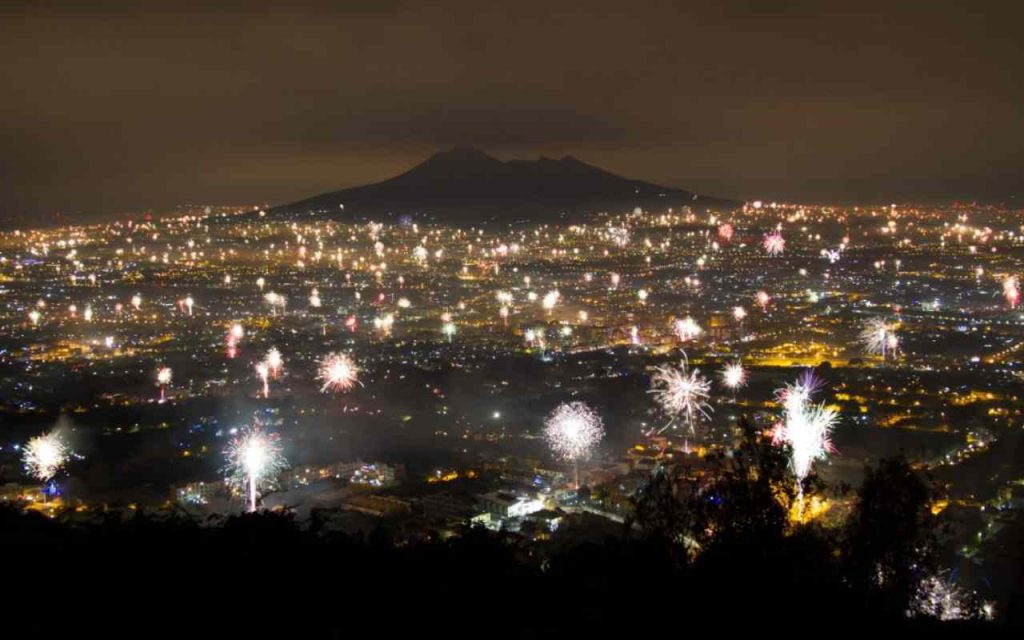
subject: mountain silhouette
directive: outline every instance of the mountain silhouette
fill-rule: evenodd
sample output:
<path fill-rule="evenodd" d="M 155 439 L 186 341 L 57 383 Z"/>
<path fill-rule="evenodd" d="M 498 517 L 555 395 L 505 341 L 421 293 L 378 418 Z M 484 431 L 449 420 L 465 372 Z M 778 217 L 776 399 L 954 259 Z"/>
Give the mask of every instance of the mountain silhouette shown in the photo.
<path fill-rule="evenodd" d="M 326 193 L 271 209 L 267 215 L 294 219 L 307 216 L 324 217 L 346 221 L 371 217 L 408 217 L 419 220 L 442 222 L 503 222 L 522 221 L 553 222 L 579 219 L 594 213 L 631 211 L 637 207 L 654 211 L 690 207 L 695 210 L 736 208 L 740 203 L 622 177 L 568 156 L 559 159 L 541 158 L 535 161 L 519 160 L 502 161 L 476 149 L 459 147 L 436 154 L 404 173 L 383 182 Z"/>

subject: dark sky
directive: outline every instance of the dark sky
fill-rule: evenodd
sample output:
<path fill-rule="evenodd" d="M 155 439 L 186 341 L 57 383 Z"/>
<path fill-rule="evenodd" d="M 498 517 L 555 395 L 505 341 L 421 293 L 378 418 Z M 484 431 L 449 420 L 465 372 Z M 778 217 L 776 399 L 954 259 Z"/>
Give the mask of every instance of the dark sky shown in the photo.
<path fill-rule="evenodd" d="M 167 208 L 175 204 L 277 202 L 390 177 L 435 151 L 455 145 L 477 146 L 501 158 L 570 154 L 630 177 L 726 196 L 809 201 L 890 201 L 1007 197 L 1020 189 L 1024 163 L 1024 2 L 930 2 L 664 1 L 455 3 L 367 0 L 299 9 L 280 2 L 213 11 L 201 3 L 80 1 L 69 4 L 8 1 L 0 9 L 0 217 Z"/>

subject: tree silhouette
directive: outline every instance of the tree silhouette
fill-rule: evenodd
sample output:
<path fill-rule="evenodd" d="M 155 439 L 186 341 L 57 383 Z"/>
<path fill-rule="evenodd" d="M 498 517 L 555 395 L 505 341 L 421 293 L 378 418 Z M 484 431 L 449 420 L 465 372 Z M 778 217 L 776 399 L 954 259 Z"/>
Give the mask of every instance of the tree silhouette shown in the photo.
<path fill-rule="evenodd" d="M 890 615 L 901 616 L 907 611 L 922 579 L 935 573 L 937 564 L 936 521 L 929 509 L 934 493 L 930 483 L 913 469 L 903 455 L 882 459 L 876 467 L 867 469 L 863 483 L 857 495 L 856 505 L 847 522 L 844 538 L 844 555 L 846 574 L 857 596 L 868 606 Z"/>
<path fill-rule="evenodd" d="M 696 539 L 703 548 L 713 543 L 727 545 L 745 544 L 756 541 L 759 546 L 775 543 L 784 535 L 788 521 L 787 510 L 795 498 L 794 478 L 790 472 L 787 449 L 773 445 L 745 419 L 740 422 L 742 440 L 734 451 L 713 453 L 706 482 L 699 492 L 695 504 L 697 526 L 695 530 Z"/>

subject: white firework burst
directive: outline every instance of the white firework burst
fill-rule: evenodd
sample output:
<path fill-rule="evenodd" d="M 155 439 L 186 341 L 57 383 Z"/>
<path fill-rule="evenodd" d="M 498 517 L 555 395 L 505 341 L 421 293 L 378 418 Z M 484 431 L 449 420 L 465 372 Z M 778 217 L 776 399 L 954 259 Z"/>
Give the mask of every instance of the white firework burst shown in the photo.
<path fill-rule="evenodd" d="M 279 310 L 283 311 L 287 305 L 287 298 L 283 295 L 272 291 L 264 294 L 264 301 L 270 306 L 272 311 L 275 313 Z"/>
<path fill-rule="evenodd" d="M 626 247 L 630 242 L 630 232 L 627 228 L 621 227 L 613 227 L 608 229 L 607 234 L 608 238 L 618 247 Z"/>
<path fill-rule="evenodd" d="M 157 370 L 157 381 L 159 385 L 167 385 L 171 382 L 173 374 L 171 369 L 167 367 L 163 367 Z"/>
<path fill-rule="evenodd" d="M 652 378 L 652 389 L 649 390 L 666 413 L 674 418 L 679 417 L 685 422 L 691 432 L 695 431 L 695 421 L 710 419 L 710 414 L 713 410 L 708 401 L 710 396 L 711 382 L 700 374 L 698 369 L 689 370 L 685 358 L 678 368 L 667 365 L 659 366 Z"/>
<path fill-rule="evenodd" d="M 747 379 L 747 372 L 740 362 L 734 362 L 726 365 L 720 373 L 720 377 L 723 385 L 727 388 L 734 392 L 746 385 Z"/>
<path fill-rule="evenodd" d="M 561 296 L 559 291 L 555 290 L 551 290 L 545 294 L 542 300 L 542 307 L 550 313 L 552 309 L 556 306 Z"/>
<path fill-rule="evenodd" d="M 681 342 L 686 342 L 698 338 L 704 330 L 699 325 L 692 317 L 688 316 L 682 319 L 677 319 L 675 323 L 675 331 Z"/>
<path fill-rule="evenodd" d="M 45 483 L 53 478 L 65 463 L 69 455 L 69 450 L 63 440 L 57 432 L 52 432 L 32 438 L 25 446 L 23 453 L 23 462 L 26 472 L 33 477 Z"/>
<path fill-rule="evenodd" d="M 343 392 L 349 390 L 356 384 L 361 384 L 358 379 L 358 368 L 354 361 L 347 354 L 339 353 L 329 354 L 322 360 L 319 373 L 319 378 L 323 383 L 321 391 L 325 393 L 329 391 Z"/>
<path fill-rule="evenodd" d="M 283 366 L 283 358 L 281 352 L 276 347 L 272 347 L 266 354 L 265 360 L 269 373 L 276 378 L 281 373 Z"/>
<path fill-rule="evenodd" d="M 598 413 L 583 402 L 562 403 L 551 412 L 545 423 L 544 435 L 552 451 L 561 459 L 575 463 L 588 458 L 604 436 L 603 422 Z"/>
<path fill-rule="evenodd" d="M 287 463 L 282 454 L 282 447 L 277 434 L 266 433 L 258 423 L 246 428 L 230 442 L 225 452 L 227 463 L 225 471 L 228 482 L 247 493 L 249 511 L 255 511 L 260 489 L 271 489 L 277 486 L 277 476 L 285 467 Z"/>
<path fill-rule="evenodd" d="M 168 367 L 163 367 L 158 369 L 156 377 L 158 385 L 160 389 L 160 403 L 164 402 L 166 398 L 166 387 L 171 383 L 172 377 L 172 370 Z"/>
<path fill-rule="evenodd" d="M 890 356 L 894 357 L 899 348 L 899 338 L 896 332 L 898 325 L 876 316 L 866 321 L 859 335 L 859 339 L 866 353 L 870 355 L 880 355 L 883 360 Z"/>
<path fill-rule="evenodd" d="M 820 381 L 808 372 L 795 383 L 777 391 L 777 398 L 783 409 L 783 420 L 775 439 L 790 445 L 791 451 L 791 468 L 798 480 L 798 486 L 802 485 L 802 481 L 806 478 L 816 460 L 825 459 L 833 449 L 830 438 L 831 433 L 838 421 L 838 413 L 822 404 L 814 404 L 811 400 L 812 395 L 821 387 Z"/>

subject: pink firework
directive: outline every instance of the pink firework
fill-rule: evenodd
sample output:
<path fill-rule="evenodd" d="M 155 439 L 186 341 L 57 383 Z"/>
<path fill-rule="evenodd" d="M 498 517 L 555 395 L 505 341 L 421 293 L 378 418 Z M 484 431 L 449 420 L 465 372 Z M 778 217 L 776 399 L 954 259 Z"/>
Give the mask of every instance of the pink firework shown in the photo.
<path fill-rule="evenodd" d="M 734 233 L 734 229 L 732 225 L 728 223 L 724 223 L 718 227 L 718 234 L 721 239 L 726 242 L 730 241 Z"/>
<path fill-rule="evenodd" d="M 764 236 L 763 244 L 765 251 L 771 256 L 777 256 L 783 253 L 785 246 L 785 240 L 780 231 L 776 230 Z"/>
<path fill-rule="evenodd" d="M 266 355 L 265 362 L 268 368 L 270 375 L 276 379 L 279 377 L 283 368 L 283 358 L 279 350 L 275 347 L 269 350 Z"/>
<path fill-rule="evenodd" d="M 1019 280 L 1017 276 L 1007 276 L 1003 282 L 1003 290 L 1004 296 L 1011 308 L 1014 309 L 1020 304 L 1021 294 Z"/>
<path fill-rule="evenodd" d="M 770 295 L 762 290 L 757 292 L 755 298 L 757 305 L 761 307 L 763 311 L 766 311 L 768 305 L 771 303 L 772 299 Z"/>

